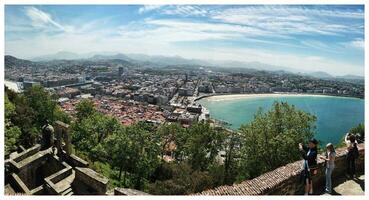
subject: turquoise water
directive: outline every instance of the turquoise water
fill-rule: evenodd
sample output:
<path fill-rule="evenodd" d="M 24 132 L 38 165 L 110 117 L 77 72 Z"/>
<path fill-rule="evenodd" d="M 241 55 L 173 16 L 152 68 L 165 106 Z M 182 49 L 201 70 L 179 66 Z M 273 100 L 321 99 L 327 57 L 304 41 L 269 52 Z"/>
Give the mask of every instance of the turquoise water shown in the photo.
<path fill-rule="evenodd" d="M 316 127 L 316 138 L 324 144 L 330 142 L 336 144 L 340 141 L 344 134 L 348 132 L 351 127 L 355 126 L 359 123 L 364 122 L 364 100 L 355 98 L 332 97 L 328 96 L 275 96 L 271 97 L 257 97 L 238 99 L 229 99 L 216 101 L 210 98 L 205 98 L 198 101 L 201 104 L 207 108 L 210 113 L 210 117 L 231 123 L 231 129 L 238 129 L 242 124 L 247 123 L 253 120 L 254 115 L 260 106 L 265 111 L 270 109 L 274 101 L 283 101 L 295 105 L 295 107 L 315 115 L 317 118 Z"/>

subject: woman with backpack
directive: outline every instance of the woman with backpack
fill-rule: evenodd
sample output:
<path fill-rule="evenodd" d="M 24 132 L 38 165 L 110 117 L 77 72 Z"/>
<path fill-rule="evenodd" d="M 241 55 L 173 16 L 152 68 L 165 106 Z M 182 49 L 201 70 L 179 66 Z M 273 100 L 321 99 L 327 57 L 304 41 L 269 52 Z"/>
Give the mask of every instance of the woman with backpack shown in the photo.
<path fill-rule="evenodd" d="M 332 184 L 331 177 L 333 170 L 335 167 L 335 161 L 336 153 L 334 147 L 331 143 L 328 143 L 326 146 L 326 156 L 321 156 L 320 158 L 326 161 L 325 163 L 326 169 L 325 171 L 326 181 L 325 191 L 330 194 L 332 193 Z"/>
<path fill-rule="evenodd" d="M 299 149 L 301 152 L 302 156 L 304 160 L 303 165 L 302 177 L 304 181 L 305 187 L 305 195 L 312 195 L 313 193 L 313 182 L 312 177 L 317 174 L 317 147 L 318 141 L 315 139 L 311 139 L 308 144 L 308 146 L 306 146 L 301 143 L 299 145 Z"/>
<path fill-rule="evenodd" d="M 345 137 L 345 142 L 347 147 L 346 152 L 346 153 L 347 173 L 349 177 L 350 178 L 354 178 L 356 173 L 355 162 L 359 155 L 357 144 L 357 142 L 355 136 L 350 133 L 348 133 Z"/>

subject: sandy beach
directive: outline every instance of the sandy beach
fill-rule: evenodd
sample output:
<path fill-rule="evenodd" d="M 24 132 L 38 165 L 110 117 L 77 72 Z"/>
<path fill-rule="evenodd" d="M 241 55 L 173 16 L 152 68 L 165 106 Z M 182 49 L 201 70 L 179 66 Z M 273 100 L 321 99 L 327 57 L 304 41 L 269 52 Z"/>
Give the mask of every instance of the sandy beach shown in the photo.
<path fill-rule="evenodd" d="M 12 81 L 4 80 L 4 85 L 8 87 L 10 89 L 16 92 L 19 92 L 20 90 L 17 83 Z"/>
<path fill-rule="evenodd" d="M 207 97 L 203 97 L 209 101 L 217 101 L 232 100 L 243 99 L 254 98 L 273 97 L 283 97 L 287 96 L 302 97 L 309 97 L 307 96 L 314 97 L 329 97 L 328 95 L 310 94 L 289 93 L 288 93 L 268 93 L 264 94 L 234 94 L 216 95 Z"/>

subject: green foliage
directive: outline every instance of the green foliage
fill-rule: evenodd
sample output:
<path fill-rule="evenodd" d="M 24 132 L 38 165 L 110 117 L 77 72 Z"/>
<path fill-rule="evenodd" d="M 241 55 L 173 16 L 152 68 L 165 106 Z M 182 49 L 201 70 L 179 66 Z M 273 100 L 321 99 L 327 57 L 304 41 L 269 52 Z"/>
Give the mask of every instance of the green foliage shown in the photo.
<path fill-rule="evenodd" d="M 186 142 L 184 146 L 184 151 L 189 163 L 194 170 L 205 170 L 208 166 L 214 162 L 217 155 L 223 149 L 223 145 L 225 140 L 227 136 L 225 131 L 221 128 L 215 128 L 211 127 L 209 123 L 198 123 L 191 126 L 190 128 L 186 129 Z"/>
<path fill-rule="evenodd" d="M 21 129 L 20 131 L 19 127 L 15 126 L 12 124 L 10 119 L 15 113 L 15 107 L 13 103 L 12 104 L 8 98 L 7 94 L 5 94 L 5 102 L 4 100 L 5 106 L 5 131 L 5 154 L 7 154 L 11 152 L 12 151 L 16 150 L 17 147 L 16 146 L 18 142 L 19 138 L 21 134 Z"/>
<path fill-rule="evenodd" d="M 76 115 L 78 120 L 80 121 L 92 115 L 97 112 L 96 111 L 94 105 L 92 101 L 88 99 L 84 99 L 76 105 L 76 109 L 77 113 Z"/>
<path fill-rule="evenodd" d="M 34 86 L 24 91 L 24 95 L 26 99 L 28 104 L 32 109 L 34 112 L 35 117 L 34 122 L 37 128 L 41 128 L 45 124 L 47 120 L 51 122 L 55 121 L 54 113 L 56 106 L 57 106 L 56 101 L 42 86 Z"/>
<path fill-rule="evenodd" d="M 83 152 L 88 156 L 90 160 L 109 163 L 113 170 L 118 170 L 119 174 L 117 178 L 120 182 L 122 174 L 124 172 L 123 185 L 126 185 L 127 173 L 130 175 L 129 179 L 132 180 L 132 185 L 129 186 L 141 189 L 143 180 L 148 178 L 158 165 L 159 161 L 158 155 L 160 151 L 158 137 L 150 131 L 151 127 L 141 123 L 127 127 L 123 127 L 118 120 L 94 111 L 92 115 L 85 115 L 80 121 L 73 124 L 73 131 L 72 140 L 78 150 Z"/>
<path fill-rule="evenodd" d="M 176 161 L 172 163 L 163 163 L 158 166 L 150 178 L 151 183 L 149 185 L 148 189 L 150 193 L 157 194 L 165 194 L 169 195 L 174 194 L 190 194 L 224 184 L 224 178 L 226 173 L 224 165 L 216 161 L 220 151 L 226 148 L 229 144 L 227 139 L 229 135 L 223 128 L 217 128 L 213 127 L 208 123 L 197 123 L 186 129 L 181 127 L 177 124 L 162 125 L 157 132 L 161 139 L 161 143 L 162 155 L 168 152 L 164 147 L 170 142 L 174 141 L 176 145 L 176 149 L 173 151 Z"/>
<path fill-rule="evenodd" d="M 5 109 L 5 121 L 6 119 L 5 123 L 10 123 L 10 118 L 15 112 L 15 105 L 11 102 L 10 101 L 7 94 L 5 94 L 4 101 L 5 107 L 4 105 Z"/>
<path fill-rule="evenodd" d="M 147 191 L 152 194 L 189 194 L 198 192 L 221 185 L 234 183 L 235 181 L 251 178 L 290 162 L 299 159 L 297 144 L 301 142 L 305 142 L 314 135 L 315 123 L 316 118 L 285 103 L 274 103 L 273 108 L 266 113 L 258 112 L 251 123 L 243 125 L 238 132 L 232 132 L 220 127 L 214 127 L 206 122 L 197 123 L 188 128 L 182 128 L 178 123 L 164 124 L 157 127 L 142 122 L 129 126 L 123 126 L 116 118 L 104 115 L 96 110 L 91 100 L 83 100 L 76 106 L 77 114 L 77 120 L 72 123 L 72 141 L 76 154 L 91 162 L 91 167 L 111 179 L 111 187 L 128 187 Z M 51 121 L 60 120 L 66 123 L 71 123 L 71 118 L 61 110 L 52 96 L 41 87 L 33 87 L 22 94 L 18 94 L 6 89 L 5 102 L 5 150 L 7 154 L 16 149 L 17 145 L 31 146 L 39 139 L 41 127 L 47 120 Z M 174 161 L 168 163 L 163 160 L 164 155 L 173 155 Z M 351 131 L 364 134 L 364 126 L 360 125 Z"/>
<path fill-rule="evenodd" d="M 54 117 L 55 121 L 61 121 L 67 124 L 70 124 L 71 122 L 71 118 L 67 113 L 62 110 L 60 106 L 56 106 L 54 112 Z"/>
<path fill-rule="evenodd" d="M 241 176 L 244 178 L 253 178 L 263 173 L 296 160 L 300 158 L 297 146 L 298 143 L 306 141 L 314 135 L 316 117 L 302 111 L 298 110 L 293 106 L 291 106 L 286 103 L 275 102 L 271 110 L 265 113 L 259 112 L 255 115 L 254 120 L 250 124 L 242 125 L 240 129 L 242 141 L 241 154 Z"/>
<path fill-rule="evenodd" d="M 159 141 L 160 139 L 161 149 L 161 158 L 168 153 L 170 153 L 168 149 L 171 143 L 175 143 L 176 148 L 173 151 L 175 158 L 180 161 L 183 156 L 183 146 L 185 142 L 185 137 L 186 137 L 184 128 L 182 128 L 179 124 L 175 123 L 171 123 L 173 124 L 166 124 L 162 125 L 157 129 L 156 134 L 156 138 L 157 136 Z"/>
<path fill-rule="evenodd" d="M 27 148 L 35 144 L 40 138 L 41 127 L 45 124 L 46 120 L 52 123 L 56 120 L 60 120 L 67 123 L 70 123 L 70 117 L 60 109 L 60 108 L 56 103 L 56 99 L 52 96 L 40 86 L 36 86 L 26 90 L 23 94 L 18 94 L 7 88 L 5 88 L 5 123 L 8 124 L 6 128 L 15 127 L 10 130 L 6 130 L 7 134 L 15 133 L 9 138 L 14 138 L 10 141 L 16 141 L 7 144 L 22 145 Z"/>
<path fill-rule="evenodd" d="M 142 180 L 143 178 L 147 179 L 159 164 L 159 160 L 158 156 L 160 151 L 159 142 L 153 133 L 146 130 L 139 124 L 131 126 L 125 128 L 125 132 L 129 139 L 131 143 L 130 153 L 129 157 L 130 163 L 130 168 L 129 172 L 135 175 L 135 182 L 134 187 L 138 189 L 142 188 Z"/>
<path fill-rule="evenodd" d="M 355 127 L 351 128 L 349 132 L 353 134 L 358 134 L 360 135 L 359 139 L 362 141 L 365 141 L 365 130 L 364 125 L 365 124 L 361 123 L 359 124 Z"/>
<path fill-rule="evenodd" d="M 100 160 L 104 154 L 103 150 L 103 146 L 104 140 L 107 136 L 114 133 L 118 131 L 121 125 L 116 119 L 112 117 L 106 116 L 100 113 L 96 113 L 86 118 L 82 119 L 82 121 L 72 124 L 72 141 L 76 148 L 81 151 L 86 153 L 91 160 L 94 161 Z"/>
<path fill-rule="evenodd" d="M 154 182 L 149 184 L 148 189 L 149 194 L 171 195 L 185 195 L 203 191 L 204 190 L 209 189 L 215 186 L 214 184 L 216 181 L 216 177 L 212 177 L 209 172 L 205 171 L 193 170 L 190 165 L 185 162 L 179 163 L 168 163 L 162 164 L 166 170 L 162 172 L 170 173 L 172 176 L 168 179 L 158 180 Z"/>
<path fill-rule="evenodd" d="M 16 144 L 18 143 L 18 140 L 21 134 L 21 130 L 16 126 L 12 126 L 10 127 L 6 127 L 5 130 L 5 154 L 9 153 L 16 150 L 17 148 Z"/>

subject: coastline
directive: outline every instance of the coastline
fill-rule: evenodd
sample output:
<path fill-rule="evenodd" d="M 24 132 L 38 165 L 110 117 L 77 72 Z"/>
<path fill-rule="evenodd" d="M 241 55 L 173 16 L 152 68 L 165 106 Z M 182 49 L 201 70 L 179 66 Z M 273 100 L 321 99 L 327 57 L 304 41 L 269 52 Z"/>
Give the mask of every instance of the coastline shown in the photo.
<path fill-rule="evenodd" d="M 330 97 L 345 98 L 349 98 L 360 99 L 364 100 L 364 98 L 361 98 L 349 96 L 328 95 L 323 94 L 319 94 L 299 93 L 254 93 L 248 94 L 215 94 L 205 95 L 198 98 L 194 100 L 197 101 L 202 99 L 206 99 L 210 101 L 223 101 L 228 100 L 249 99 L 257 98 L 278 97 L 287 97 L 285 96 L 292 97 Z"/>
<path fill-rule="evenodd" d="M 19 82 L 17 82 L 10 80 L 4 79 L 4 86 L 5 86 L 12 90 L 16 92 L 20 92 L 21 90 L 19 84 L 18 86 Z"/>
<path fill-rule="evenodd" d="M 350 102 L 358 102 L 358 100 L 366 101 L 362 98 L 358 98 L 350 96 L 343 96 L 331 95 L 319 94 L 297 93 L 262 93 L 258 94 L 252 93 L 254 94 L 213 94 L 201 96 L 195 100 L 198 101 L 202 99 L 206 99 L 201 102 L 196 103 L 203 105 L 201 106 L 209 111 L 209 119 L 213 120 L 217 125 L 234 131 L 238 131 L 240 122 L 231 118 L 235 114 L 230 115 L 231 117 L 216 117 L 216 113 L 210 113 L 210 111 L 205 104 L 209 103 L 209 106 L 213 108 L 217 108 L 219 104 L 229 101 L 230 102 L 243 102 L 242 100 L 256 102 L 260 101 L 265 98 L 271 98 L 275 97 L 278 102 L 278 97 L 298 97 L 293 99 L 299 103 L 299 97 L 303 98 L 304 97 L 315 97 L 320 100 L 325 101 L 327 100 L 330 101 L 330 98 L 337 98 L 337 100 L 341 99 L 342 100 L 346 99 Z M 317 134 L 326 133 L 327 127 L 322 126 L 322 131 L 317 130 Z M 324 138 L 321 140 L 326 141 L 333 139 L 326 138 L 325 134 L 318 136 Z M 337 133 L 345 132 L 345 130 L 336 130 Z M 250 121 L 245 121 L 240 124 L 248 123 Z M 241 101 L 231 101 L 233 100 L 239 100 Z M 247 112 L 252 113 L 251 110 Z M 363 101 L 358 103 L 364 103 Z M 215 109 L 213 112 L 217 112 Z M 225 108 L 222 107 L 224 111 Z M 234 112 L 235 110 L 231 111 Z M 362 123 L 363 121 L 359 122 Z"/>

